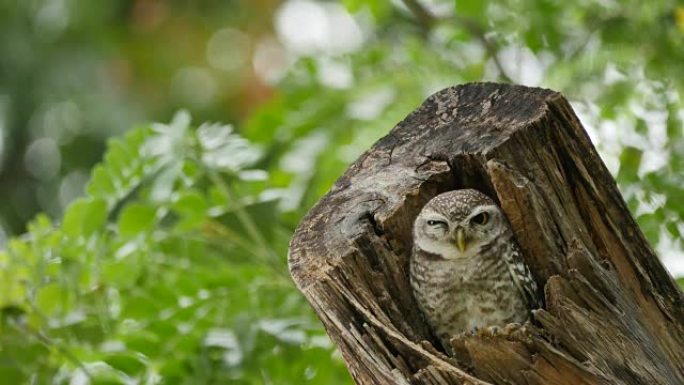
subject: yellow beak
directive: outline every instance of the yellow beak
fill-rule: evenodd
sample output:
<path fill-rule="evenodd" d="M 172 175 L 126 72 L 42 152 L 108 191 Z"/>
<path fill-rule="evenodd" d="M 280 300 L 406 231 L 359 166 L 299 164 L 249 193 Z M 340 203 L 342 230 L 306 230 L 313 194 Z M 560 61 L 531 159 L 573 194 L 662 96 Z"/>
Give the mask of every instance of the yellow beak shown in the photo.
<path fill-rule="evenodd" d="M 458 248 L 461 252 L 464 252 L 466 247 L 465 234 L 465 230 L 462 228 L 458 228 L 456 234 L 456 244 Z"/>

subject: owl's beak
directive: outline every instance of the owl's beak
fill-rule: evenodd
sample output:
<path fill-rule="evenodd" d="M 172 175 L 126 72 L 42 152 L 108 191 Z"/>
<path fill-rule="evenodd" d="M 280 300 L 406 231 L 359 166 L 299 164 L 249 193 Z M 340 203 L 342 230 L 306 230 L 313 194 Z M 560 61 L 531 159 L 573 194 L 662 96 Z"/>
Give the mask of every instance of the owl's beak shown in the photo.
<path fill-rule="evenodd" d="M 461 252 L 464 252 L 466 247 L 465 234 L 465 229 L 461 228 L 458 228 L 456 232 L 456 244 L 458 248 Z"/>

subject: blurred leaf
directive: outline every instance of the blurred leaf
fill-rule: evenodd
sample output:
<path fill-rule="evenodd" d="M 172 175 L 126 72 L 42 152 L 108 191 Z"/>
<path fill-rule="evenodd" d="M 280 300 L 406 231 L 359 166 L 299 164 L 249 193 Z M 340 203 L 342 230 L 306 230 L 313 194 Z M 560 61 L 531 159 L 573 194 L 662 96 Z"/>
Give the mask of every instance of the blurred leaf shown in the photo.
<path fill-rule="evenodd" d="M 357 12 L 361 10 L 365 7 L 369 9 L 372 15 L 378 20 L 382 20 L 386 19 L 392 9 L 391 5 L 389 2 L 381 0 L 342 0 L 342 2 L 345 6 L 350 12 Z"/>
<path fill-rule="evenodd" d="M 185 192 L 173 203 L 172 208 L 183 218 L 179 225 L 184 229 L 189 230 L 198 226 L 203 223 L 206 217 L 209 205 L 204 196 L 197 191 L 190 190 L 190 191 Z"/>
<path fill-rule="evenodd" d="M 135 236 L 139 234 L 151 231 L 154 227 L 156 220 L 156 209 L 155 207 L 140 203 L 131 203 L 124 208 L 121 213 L 118 220 L 117 225 L 119 232 L 122 236 Z"/>
<path fill-rule="evenodd" d="M 483 1 L 461 0 L 455 0 L 455 9 L 457 15 L 473 19 L 479 21 L 484 18 L 488 3 Z"/>
<path fill-rule="evenodd" d="M 149 160 L 139 156 L 143 146 L 152 132 L 147 128 L 140 128 L 129 131 L 124 138 L 111 140 L 104 158 L 104 162 L 94 168 L 86 189 L 89 195 L 93 197 L 106 200 L 110 208 L 118 200 L 126 197 L 142 180 L 146 171 L 145 166 L 149 167 Z"/>
<path fill-rule="evenodd" d="M 132 287 L 138 279 L 142 267 L 139 262 L 135 257 L 118 260 L 108 260 L 102 263 L 101 268 L 101 275 L 103 283 L 120 289 L 124 289 Z"/>
<path fill-rule="evenodd" d="M 75 237 L 82 235 L 87 237 L 96 232 L 100 231 L 105 223 L 107 215 L 107 209 L 106 204 L 103 200 L 95 199 L 82 198 L 73 202 L 66 211 L 64 218 L 63 229 L 65 233 L 70 236 Z"/>
<path fill-rule="evenodd" d="M 64 299 L 65 293 L 63 289 L 59 284 L 53 283 L 41 287 L 36 294 L 35 305 L 42 313 L 48 316 L 52 316 L 60 309 L 64 303 Z"/>
<path fill-rule="evenodd" d="M 638 175 L 638 171 L 641 163 L 642 151 L 636 148 L 632 147 L 625 147 L 622 151 L 620 158 L 620 168 L 618 172 L 618 179 L 623 180 L 629 182 L 634 182 L 639 179 Z"/>
<path fill-rule="evenodd" d="M 638 217 L 637 220 L 642 231 L 651 244 L 657 244 L 659 239 L 660 234 L 660 230 L 664 219 L 662 214 L 662 210 L 657 210 L 656 212 L 649 214 L 645 214 Z"/>

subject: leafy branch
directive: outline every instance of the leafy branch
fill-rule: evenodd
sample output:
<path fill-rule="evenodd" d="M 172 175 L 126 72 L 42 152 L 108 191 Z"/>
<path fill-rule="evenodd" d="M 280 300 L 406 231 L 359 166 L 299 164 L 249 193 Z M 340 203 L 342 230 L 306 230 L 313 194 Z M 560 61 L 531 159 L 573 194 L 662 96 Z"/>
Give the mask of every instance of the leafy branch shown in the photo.
<path fill-rule="evenodd" d="M 178 367 L 188 370 L 197 351 L 201 351 L 207 363 L 216 366 L 197 368 L 194 375 L 209 378 L 219 373 L 227 381 L 232 372 L 220 369 L 227 365 L 214 350 L 234 355 L 228 362 L 234 370 L 255 370 L 245 358 L 249 354 L 260 355 L 254 341 L 239 341 L 244 337 L 227 328 L 232 324 L 249 331 L 253 339 L 261 326 L 256 320 L 283 313 L 279 304 L 292 301 L 282 283 L 292 286 L 281 259 L 248 209 L 268 185 L 265 181 L 259 189 L 244 189 L 251 182 L 240 179 L 245 172 L 267 178 L 268 174 L 249 169 L 262 156 L 259 148 L 236 133 L 227 125 L 205 124 L 191 128 L 189 115 L 181 112 L 168 124 L 157 124 L 133 130 L 123 138 L 111 140 L 103 162 L 94 169 L 86 194 L 68 207 L 60 224 L 55 225 L 41 215 L 29 227 L 29 235 L 10 241 L 9 251 L 0 254 L 4 280 L 0 280 L 0 309 L 16 308 L 27 324 L 14 325 L 18 335 L 32 335 L 39 344 L 60 355 L 51 361 L 36 361 L 28 372 L 39 371 L 57 362 L 63 377 L 83 376 L 92 382 L 160 376 L 159 369 L 167 380 Z M 186 360 L 169 369 L 158 367 L 161 353 Z M 248 309 L 258 300 L 278 303 L 255 310 L 229 312 L 225 306 Z M 9 350 L 0 350 L 0 360 L 24 362 Z M 238 219 L 239 229 L 222 222 L 232 216 Z M 305 329 L 296 332 L 303 343 L 312 331 Z M 213 336 L 233 336 L 234 340 L 212 340 Z M 257 285 L 256 279 L 264 279 L 273 285 Z M 247 254 L 250 263 L 239 262 Z M 207 319 L 221 320 L 221 324 L 211 323 Z M 242 191 L 233 187 L 240 182 Z M 267 222 L 272 229 L 277 223 Z"/>
<path fill-rule="evenodd" d="M 414 14 L 416 23 L 425 31 L 428 32 L 434 28 L 440 22 L 455 22 L 477 39 L 492 60 L 499 73 L 499 77 L 507 82 L 512 82 L 511 78 L 507 73 L 502 64 L 499 58 L 499 49 L 496 44 L 486 37 L 486 31 L 478 21 L 458 15 L 454 15 L 448 18 L 439 18 L 435 16 L 418 0 L 402 0 L 405 6 Z"/>

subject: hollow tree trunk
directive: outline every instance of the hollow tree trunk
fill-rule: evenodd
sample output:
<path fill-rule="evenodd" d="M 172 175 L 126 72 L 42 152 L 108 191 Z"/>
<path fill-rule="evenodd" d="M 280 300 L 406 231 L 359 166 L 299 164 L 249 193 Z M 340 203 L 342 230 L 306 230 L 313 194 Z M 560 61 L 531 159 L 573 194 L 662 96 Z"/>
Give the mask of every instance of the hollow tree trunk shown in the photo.
<path fill-rule="evenodd" d="M 549 90 L 488 83 L 478 83 L 449 88 L 435 94 L 355 162 L 302 221 L 291 242 L 289 261 L 291 274 L 339 348 L 357 384 L 684 384 L 684 310 L 682 293 L 664 269 L 628 211 L 615 183 L 566 100 L 558 93 Z M 412 222 L 423 205 L 439 192 L 466 187 L 476 188 L 497 200 L 509 219 L 535 279 L 544 290 L 544 308 L 535 311 L 533 322 L 499 335 L 475 335 L 454 340 L 459 359 L 444 355 L 423 321 L 411 293 L 407 273 L 412 240 Z"/>

